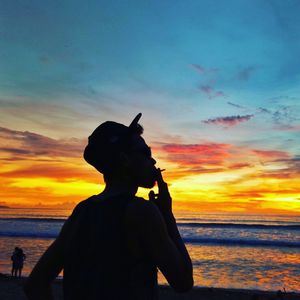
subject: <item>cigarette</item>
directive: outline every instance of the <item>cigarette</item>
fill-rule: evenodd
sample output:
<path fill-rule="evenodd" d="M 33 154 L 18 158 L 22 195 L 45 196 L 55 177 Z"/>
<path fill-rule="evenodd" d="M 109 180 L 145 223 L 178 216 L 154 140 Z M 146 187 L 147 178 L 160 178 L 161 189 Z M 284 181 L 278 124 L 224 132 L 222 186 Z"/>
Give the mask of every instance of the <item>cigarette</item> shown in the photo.
<path fill-rule="evenodd" d="M 160 172 L 163 172 L 167 169 L 161 169 Z"/>

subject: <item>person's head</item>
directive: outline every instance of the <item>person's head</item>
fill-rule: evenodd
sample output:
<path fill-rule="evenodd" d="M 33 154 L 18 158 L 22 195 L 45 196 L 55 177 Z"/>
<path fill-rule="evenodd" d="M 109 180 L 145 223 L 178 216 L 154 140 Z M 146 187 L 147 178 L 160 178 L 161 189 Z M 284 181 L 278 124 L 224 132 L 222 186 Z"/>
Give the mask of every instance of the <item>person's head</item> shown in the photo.
<path fill-rule="evenodd" d="M 153 187 L 155 183 L 157 171 L 155 167 L 155 161 L 151 155 L 151 151 L 141 136 L 143 132 L 143 128 L 137 123 L 142 114 L 138 114 L 129 126 L 110 121 L 103 123 L 95 129 L 89 138 L 88 144 L 84 151 L 84 159 L 101 173 L 102 173 L 107 184 L 116 181 L 123 181 L 124 183 L 133 184 L 137 186 L 149 188 Z"/>

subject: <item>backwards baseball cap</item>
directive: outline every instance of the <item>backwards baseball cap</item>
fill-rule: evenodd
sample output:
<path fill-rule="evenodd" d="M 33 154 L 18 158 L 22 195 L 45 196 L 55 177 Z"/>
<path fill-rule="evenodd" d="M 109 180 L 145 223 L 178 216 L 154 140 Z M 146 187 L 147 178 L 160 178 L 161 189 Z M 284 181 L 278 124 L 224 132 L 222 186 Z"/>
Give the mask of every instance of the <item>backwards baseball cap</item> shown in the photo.
<path fill-rule="evenodd" d="M 94 167 L 100 172 L 105 174 L 111 172 L 115 167 L 118 162 L 119 153 L 127 150 L 130 144 L 131 137 L 135 134 L 142 134 L 143 130 L 142 126 L 138 124 L 138 122 L 142 115 L 140 112 L 133 120 L 129 126 L 124 125 L 116 122 L 110 121 L 105 122 L 98 126 L 88 138 L 88 143 L 85 149 L 83 154 L 84 158 L 88 163 Z"/>

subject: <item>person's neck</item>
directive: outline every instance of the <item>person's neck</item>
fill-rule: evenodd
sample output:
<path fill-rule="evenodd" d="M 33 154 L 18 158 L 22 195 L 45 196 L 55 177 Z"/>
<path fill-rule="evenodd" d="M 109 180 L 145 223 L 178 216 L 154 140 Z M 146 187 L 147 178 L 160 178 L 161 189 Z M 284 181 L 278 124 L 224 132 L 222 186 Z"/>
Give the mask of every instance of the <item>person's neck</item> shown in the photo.
<path fill-rule="evenodd" d="M 111 182 L 107 183 L 105 188 L 103 192 L 101 194 L 104 196 L 112 196 L 120 194 L 126 194 L 134 196 L 136 193 L 138 189 L 138 187 L 134 185 L 123 182 L 114 181 L 116 182 Z"/>

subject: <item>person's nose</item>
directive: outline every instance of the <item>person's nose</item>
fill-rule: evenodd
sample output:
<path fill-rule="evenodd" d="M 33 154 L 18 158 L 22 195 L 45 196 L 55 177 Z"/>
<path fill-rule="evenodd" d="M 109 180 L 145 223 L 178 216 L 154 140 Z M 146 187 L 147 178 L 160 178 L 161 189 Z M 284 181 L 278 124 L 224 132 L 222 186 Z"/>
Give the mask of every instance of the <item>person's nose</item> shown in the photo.
<path fill-rule="evenodd" d="M 157 164 L 156 163 L 156 160 L 153 158 L 151 158 L 153 165 Z"/>

